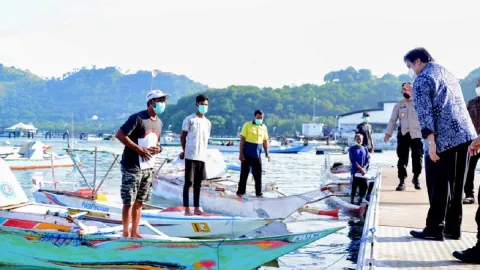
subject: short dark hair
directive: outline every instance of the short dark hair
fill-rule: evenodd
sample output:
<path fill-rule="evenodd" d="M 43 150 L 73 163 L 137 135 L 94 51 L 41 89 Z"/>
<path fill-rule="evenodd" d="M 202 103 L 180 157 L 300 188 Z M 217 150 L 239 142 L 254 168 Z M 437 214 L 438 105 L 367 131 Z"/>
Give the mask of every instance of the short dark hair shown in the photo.
<path fill-rule="evenodd" d="M 404 57 L 404 62 L 408 61 L 413 63 L 415 60 L 420 59 L 420 61 L 424 63 L 428 63 L 434 61 L 433 57 L 430 54 L 425 48 L 421 47 L 420 48 L 416 48 L 408 52 Z"/>
<path fill-rule="evenodd" d="M 263 111 L 259 109 L 257 109 L 256 111 L 255 109 L 254 116 L 260 115 L 263 115 Z"/>
<path fill-rule="evenodd" d="M 208 101 L 209 99 L 206 95 L 200 94 L 202 95 L 198 95 L 196 98 L 196 103 L 199 103 L 204 101 Z"/>
<path fill-rule="evenodd" d="M 402 87 L 406 85 L 406 84 L 411 85 L 411 83 L 409 82 L 403 82 L 401 86 Z"/>

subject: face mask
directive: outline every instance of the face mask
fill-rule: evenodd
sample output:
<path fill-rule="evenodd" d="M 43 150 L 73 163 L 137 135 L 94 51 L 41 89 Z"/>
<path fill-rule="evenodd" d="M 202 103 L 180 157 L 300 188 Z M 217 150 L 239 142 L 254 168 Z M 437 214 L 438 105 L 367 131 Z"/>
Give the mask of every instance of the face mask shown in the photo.
<path fill-rule="evenodd" d="M 478 87 L 475 89 L 477 96 L 480 96 L 480 87 Z"/>
<path fill-rule="evenodd" d="M 369 121 L 369 117 L 363 117 L 363 121 L 366 123 L 370 122 Z"/>
<path fill-rule="evenodd" d="M 164 102 L 159 102 L 155 104 L 157 105 L 153 108 L 153 109 L 156 114 L 156 115 L 160 115 L 165 111 L 166 103 Z"/>
<path fill-rule="evenodd" d="M 406 99 L 410 99 L 410 95 L 407 93 L 403 93 L 404 98 Z"/>
<path fill-rule="evenodd" d="M 416 74 L 414 70 L 411 68 L 410 68 L 408 72 L 408 76 L 409 76 L 413 79 L 417 78 L 416 77 Z"/>
<path fill-rule="evenodd" d="M 263 119 L 255 119 L 255 123 L 258 125 L 261 125 L 263 121 Z"/>
<path fill-rule="evenodd" d="M 360 143 L 356 142 L 357 147 L 358 146 L 362 146 L 362 143 Z"/>
<path fill-rule="evenodd" d="M 208 105 L 199 105 L 198 108 L 199 113 L 204 115 L 205 114 L 208 112 Z"/>

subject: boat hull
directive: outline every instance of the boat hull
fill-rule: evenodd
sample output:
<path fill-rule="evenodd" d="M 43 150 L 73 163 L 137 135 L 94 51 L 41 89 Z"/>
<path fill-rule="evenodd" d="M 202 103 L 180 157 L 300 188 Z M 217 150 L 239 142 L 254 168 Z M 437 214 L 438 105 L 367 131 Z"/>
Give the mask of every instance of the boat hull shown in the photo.
<path fill-rule="evenodd" d="M 282 146 L 278 147 L 269 147 L 269 153 L 286 153 L 295 154 L 299 152 L 304 152 L 308 151 L 313 148 L 311 147 L 313 146 L 301 146 L 295 147 L 285 146 Z M 239 148 L 238 145 L 231 146 L 219 145 L 213 145 L 212 144 L 208 145 L 209 150 L 210 149 L 217 149 L 221 152 L 239 152 Z"/>
<path fill-rule="evenodd" d="M 363 204 L 359 206 L 359 205 L 350 204 L 350 203 L 346 201 L 349 200 L 348 196 L 341 194 L 343 195 L 337 196 L 333 195 L 330 191 L 326 190 L 322 191 L 322 195 L 326 197 L 327 195 L 326 203 L 330 206 L 336 208 L 338 208 L 342 210 L 348 214 L 353 216 L 363 218 L 366 210 L 367 205 Z"/>
<path fill-rule="evenodd" d="M 209 189 L 201 188 L 200 205 L 207 211 L 215 213 L 220 213 L 228 215 L 234 215 L 246 217 L 255 217 L 277 219 L 283 219 L 288 217 L 307 202 L 311 200 L 320 194 L 320 190 L 316 190 L 301 194 L 275 198 L 259 198 L 246 196 L 240 197 L 233 195 L 226 195 L 221 192 L 216 192 L 215 189 Z M 178 185 L 165 181 L 154 179 L 153 184 L 152 195 L 180 204 L 183 202 L 183 186 Z M 190 189 L 190 200 L 193 201 L 193 193 Z"/>
<path fill-rule="evenodd" d="M 143 239 L 123 238 L 116 235 L 81 235 L 69 232 L 49 231 L 35 229 L 38 223 L 26 221 L 0 219 L 0 240 L 4 249 L 0 254 L 0 264 L 14 266 L 26 265 L 31 266 L 64 269 L 110 269 L 114 268 L 133 269 L 252 269 L 337 231 L 343 228 L 333 228 L 315 232 L 263 238 L 210 241 L 204 240 L 200 241 L 157 239 Z"/>
<path fill-rule="evenodd" d="M 260 218 L 247 218 L 207 214 L 199 216 L 185 216 L 183 208 L 178 208 L 174 210 L 172 208 L 165 210 L 142 210 L 142 219 L 146 220 L 157 229 L 170 236 L 193 238 L 224 238 L 239 237 L 266 225 L 271 221 Z M 34 200 L 39 203 L 69 207 L 110 213 L 109 217 L 98 217 L 93 220 L 95 220 L 115 225 L 121 224 L 121 217 L 122 205 L 106 201 L 96 200 L 63 194 L 60 192 L 51 192 L 44 190 L 40 190 L 33 193 Z"/>
<path fill-rule="evenodd" d="M 52 168 L 52 163 L 50 159 L 38 159 L 19 158 L 11 159 L 5 158 L 6 163 L 7 163 L 11 170 L 22 170 L 43 169 Z M 54 167 L 72 167 L 74 166 L 73 162 L 69 156 L 64 156 L 60 157 L 54 159 Z"/>

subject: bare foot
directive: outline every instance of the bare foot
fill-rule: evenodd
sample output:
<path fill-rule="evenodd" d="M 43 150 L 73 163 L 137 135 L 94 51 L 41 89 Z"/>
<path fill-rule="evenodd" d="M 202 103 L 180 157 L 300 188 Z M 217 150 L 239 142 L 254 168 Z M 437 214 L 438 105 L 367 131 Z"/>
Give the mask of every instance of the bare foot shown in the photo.
<path fill-rule="evenodd" d="M 133 238 L 143 238 L 140 234 L 136 233 L 134 234 L 133 232 L 131 236 Z"/>
<path fill-rule="evenodd" d="M 129 238 L 130 237 L 130 233 L 128 232 L 123 232 L 123 237 Z"/>
<path fill-rule="evenodd" d="M 185 216 L 192 216 L 193 215 L 191 211 L 190 210 L 186 210 L 185 212 Z"/>
<path fill-rule="evenodd" d="M 194 214 L 197 215 L 201 215 L 204 213 L 200 210 L 201 209 L 196 207 L 194 210 Z"/>

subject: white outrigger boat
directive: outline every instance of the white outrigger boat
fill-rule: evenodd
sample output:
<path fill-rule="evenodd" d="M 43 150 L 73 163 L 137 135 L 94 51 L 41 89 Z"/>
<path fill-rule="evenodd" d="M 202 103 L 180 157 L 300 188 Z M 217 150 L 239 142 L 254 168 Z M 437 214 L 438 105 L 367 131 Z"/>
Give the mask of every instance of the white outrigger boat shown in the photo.
<path fill-rule="evenodd" d="M 223 216 L 219 214 L 207 214 L 191 216 L 184 216 L 184 207 L 177 207 L 163 208 L 145 204 L 142 213 L 142 218 L 149 222 L 152 226 L 171 236 L 194 238 L 218 238 L 239 237 L 258 229 L 270 223 L 272 220 L 261 218 L 248 218 L 236 216 Z M 93 152 L 95 156 L 95 163 L 96 165 L 97 153 L 111 154 L 114 156 L 114 160 L 99 185 L 96 185 L 96 175 L 94 173 L 93 186 L 91 186 L 80 169 L 78 169 L 83 179 L 89 188 L 78 189 L 75 182 L 63 182 L 73 186 L 69 190 L 49 189 L 45 188 L 46 183 L 37 174 L 32 178 L 32 182 L 37 189 L 33 194 L 35 201 L 39 203 L 83 209 L 90 211 L 96 211 L 108 213 L 87 218 L 92 220 L 96 220 L 111 224 L 121 224 L 121 218 L 122 204 L 108 195 L 99 193 L 100 188 L 115 163 L 122 152 L 111 150 L 100 150 L 95 147 L 87 149 L 66 149 L 71 156 L 75 152 Z M 61 183 L 53 183 L 58 185 Z"/>
<path fill-rule="evenodd" d="M 238 197 L 235 192 L 236 187 L 238 183 L 228 179 L 229 175 L 227 166 L 223 160 L 223 156 L 218 151 L 208 149 L 213 153 L 219 153 L 210 155 L 206 162 L 210 164 L 218 164 L 215 166 L 207 166 L 207 178 L 204 182 L 201 190 L 200 205 L 207 211 L 217 213 L 247 217 L 257 217 L 275 219 L 285 219 L 305 204 L 320 194 L 319 189 L 300 194 L 287 196 L 278 190 L 274 184 L 268 184 L 263 187 L 264 198 L 259 198 L 249 195 Z M 166 174 L 158 174 L 152 185 L 152 194 L 157 197 L 176 203 L 183 203 L 184 172 L 180 169 Z M 193 188 L 190 191 L 190 200 L 193 201 Z M 211 173 L 210 168 L 215 167 Z"/>
<path fill-rule="evenodd" d="M 351 195 L 350 197 L 351 192 L 350 188 L 351 184 L 351 179 L 350 166 L 339 163 L 332 166 L 330 164 L 330 156 L 328 152 L 325 156 L 325 168 L 322 172 L 322 179 L 321 188 L 323 197 L 326 198 L 326 203 L 333 207 L 338 207 L 347 213 L 362 218 L 366 212 L 366 209 L 368 205 L 368 201 L 365 199 L 361 205 L 352 204 L 350 203 Z M 365 176 L 370 184 L 381 179 L 381 172 L 373 173 L 369 173 Z M 371 194 L 367 194 L 367 196 Z"/>
<path fill-rule="evenodd" d="M 330 228 L 311 232 L 268 237 L 214 240 L 194 240 L 167 236 L 154 228 L 146 221 L 141 221 L 141 226 L 152 233 L 140 238 L 126 238 L 122 236 L 123 226 L 109 226 L 102 222 L 82 220 L 88 213 L 82 212 L 74 214 L 66 207 L 37 204 L 29 202 L 26 195 L 5 161 L 0 160 L 0 240 L 2 247 L 0 254 L 0 265 L 14 267 L 27 266 L 63 269 L 69 268 L 82 269 L 109 269 L 113 268 L 136 269 L 253 269 L 337 231 L 344 227 Z"/>
<path fill-rule="evenodd" d="M 52 152 L 48 153 L 46 152 L 50 147 L 38 141 L 29 141 L 25 142 L 17 151 L 14 147 L 12 153 L 5 152 L 1 153 L 0 157 L 7 162 L 7 163 L 12 170 L 24 170 L 37 169 L 52 168 L 52 158 L 53 160 L 53 167 L 73 167 L 74 164 L 71 158 L 67 155 L 59 155 Z"/>

